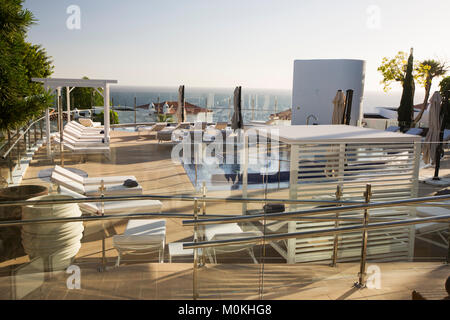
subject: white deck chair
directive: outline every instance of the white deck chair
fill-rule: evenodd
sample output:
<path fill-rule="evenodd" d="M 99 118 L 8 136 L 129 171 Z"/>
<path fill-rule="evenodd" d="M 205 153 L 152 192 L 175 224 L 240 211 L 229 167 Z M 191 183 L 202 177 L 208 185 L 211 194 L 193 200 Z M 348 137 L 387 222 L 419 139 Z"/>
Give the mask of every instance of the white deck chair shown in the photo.
<path fill-rule="evenodd" d="M 143 127 L 139 127 L 138 130 L 138 135 L 140 136 L 141 134 L 150 135 L 155 135 L 156 138 L 157 131 L 158 132 L 164 129 L 167 125 L 166 121 L 161 123 L 157 123 L 150 127 L 145 126 Z"/>
<path fill-rule="evenodd" d="M 80 154 L 103 154 L 109 157 L 110 149 L 109 144 L 103 143 L 101 144 L 103 145 L 97 144 L 92 144 L 88 145 L 81 143 L 79 144 L 64 140 L 63 145 L 69 150 L 75 153 Z M 55 134 L 51 136 L 56 143 L 60 143 L 59 134 Z"/>
<path fill-rule="evenodd" d="M 177 130 L 186 129 L 186 130 L 190 129 L 190 123 L 186 122 L 182 123 L 180 123 L 175 127 L 167 127 L 157 132 L 157 136 L 158 142 L 165 141 L 172 141 L 172 134 Z"/>
<path fill-rule="evenodd" d="M 58 165 L 55 165 L 54 170 L 58 173 L 62 175 L 72 179 L 75 181 L 84 185 L 95 185 L 100 186 L 102 179 L 105 185 L 114 184 L 122 184 L 125 180 L 129 179 L 137 181 L 136 176 L 116 176 L 94 177 L 84 177 L 77 174 L 69 170 Z"/>
<path fill-rule="evenodd" d="M 105 201 L 103 204 L 103 213 L 106 215 L 110 215 L 126 213 L 157 213 L 161 212 L 162 207 L 162 203 L 158 200 L 139 200 L 135 201 Z M 81 210 L 86 213 L 92 215 L 100 215 L 102 212 L 102 204 L 99 202 L 86 202 L 84 203 L 78 203 Z M 86 196 L 79 193 L 73 191 L 65 187 L 60 186 L 59 193 L 73 197 L 79 199 L 86 198 Z"/>
<path fill-rule="evenodd" d="M 448 241 L 449 223 L 427 223 L 423 224 L 415 224 L 416 234 L 416 238 L 421 240 L 432 244 L 442 248 L 447 249 L 449 245 Z M 416 207 L 417 217 L 430 217 L 435 216 L 446 215 L 450 214 L 450 210 L 440 207 Z M 435 233 L 442 239 L 442 243 L 435 241 L 423 236 Z"/>
<path fill-rule="evenodd" d="M 72 127 L 84 132 L 99 132 L 104 129 L 102 128 L 104 127 L 86 127 L 82 125 L 78 122 L 74 120 L 72 121 L 70 121 L 67 125 L 73 126 Z"/>
<path fill-rule="evenodd" d="M 148 254 L 152 252 L 159 252 L 159 262 L 164 263 L 164 254 L 166 230 L 166 221 L 162 219 L 155 220 L 141 219 L 133 219 L 128 221 L 126 229 L 123 235 L 117 235 L 113 236 L 113 246 L 118 252 L 118 256 L 116 264 L 117 268 L 119 266 L 123 253 L 136 254 Z"/>
<path fill-rule="evenodd" d="M 78 139 L 65 132 L 64 133 L 64 143 L 72 145 L 74 147 L 103 147 L 108 145 L 102 142 L 104 141 L 97 139 Z M 60 134 L 55 132 L 54 136 L 54 140 L 58 142 L 59 144 L 60 138 Z"/>
<path fill-rule="evenodd" d="M 104 134 L 94 131 L 87 132 L 78 130 L 78 129 L 73 127 L 69 125 L 66 125 L 64 128 L 64 132 L 70 133 L 70 134 L 78 139 L 85 138 L 98 138 L 100 139 L 104 137 Z"/>
<path fill-rule="evenodd" d="M 89 185 L 85 185 L 73 179 L 63 175 L 53 170 L 51 177 L 51 181 L 59 185 L 67 188 L 78 193 L 89 196 L 100 196 L 101 194 L 99 189 L 99 185 L 93 184 Z M 108 184 L 103 191 L 104 195 L 112 196 L 113 195 L 137 195 L 142 194 L 142 187 L 139 185 L 135 187 L 127 187 L 122 184 Z"/>
<path fill-rule="evenodd" d="M 261 232 L 257 231 L 244 232 L 241 228 L 237 223 L 231 223 L 229 224 L 206 225 L 205 228 L 204 234 L 207 241 L 222 240 L 228 240 L 232 239 L 259 236 L 263 234 Z M 258 262 L 255 257 L 253 249 L 254 245 L 253 242 L 249 244 L 234 244 L 226 245 L 219 247 L 214 247 L 206 248 L 206 253 L 209 257 L 210 263 L 217 263 L 216 257 L 217 253 L 227 253 L 232 252 L 247 251 L 255 264 L 259 263 Z"/>

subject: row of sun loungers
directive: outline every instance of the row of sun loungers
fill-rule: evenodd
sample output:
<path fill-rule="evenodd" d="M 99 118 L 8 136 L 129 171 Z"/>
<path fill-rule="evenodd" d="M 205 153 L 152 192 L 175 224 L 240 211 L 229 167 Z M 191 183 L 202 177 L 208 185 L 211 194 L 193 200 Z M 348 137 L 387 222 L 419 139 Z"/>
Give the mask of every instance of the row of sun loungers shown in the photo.
<path fill-rule="evenodd" d="M 109 154 L 110 148 L 108 144 L 104 142 L 104 133 L 102 127 L 86 127 L 75 121 L 70 121 L 64 128 L 63 135 L 63 139 L 62 143 L 67 149 L 75 153 L 82 154 Z M 57 143 L 61 143 L 61 138 L 59 133 L 56 133 L 53 138 Z"/>

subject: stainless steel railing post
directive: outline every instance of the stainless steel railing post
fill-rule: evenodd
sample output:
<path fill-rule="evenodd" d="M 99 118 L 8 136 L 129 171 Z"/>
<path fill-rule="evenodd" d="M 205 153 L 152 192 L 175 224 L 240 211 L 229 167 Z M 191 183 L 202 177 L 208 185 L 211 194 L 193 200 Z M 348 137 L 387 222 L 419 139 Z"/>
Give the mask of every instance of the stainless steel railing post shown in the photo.
<path fill-rule="evenodd" d="M 20 152 L 20 131 L 18 128 L 17 133 L 19 136 L 19 141 L 16 146 L 17 148 L 17 157 L 18 167 L 19 171 L 21 169 Z"/>
<path fill-rule="evenodd" d="M 361 260 L 360 264 L 359 281 L 355 286 L 361 288 L 365 287 L 365 270 L 367 251 L 367 246 L 368 230 L 364 229 L 362 236 Z M 371 191 L 371 185 L 367 183 L 366 187 L 366 191 L 364 192 L 365 202 L 365 203 L 369 203 L 372 194 Z M 364 209 L 364 221 L 363 223 L 364 227 L 367 227 L 369 220 L 369 211 L 366 207 L 366 209 Z"/>
<path fill-rule="evenodd" d="M 8 162 L 10 178 L 10 182 L 12 185 L 13 181 L 13 166 L 12 162 L 11 153 L 8 153 Z M 11 134 L 10 130 L 7 131 L 8 139 L 8 148 L 12 147 L 11 146 Z"/>
<path fill-rule="evenodd" d="M 198 248 L 195 248 L 194 251 L 193 272 L 193 300 L 195 300 L 199 297 L 198 292 L 198 278 L 197 280 L 198 274 L 197 275 L 198 269 Z M 198 220 L 198 201 L 195 197 L 194 204 L 194 208 L 193 212 L 194 216 L 194 220 Z M 198 226 L 195 223 L 194 228 L 194 242 L 198 242 L 198 238 L 197 231 Z"/>
<path fill-rule="evenodd" d="M 105 224 L 106 223 L 102 222 L 103 233 L 102 238 L 102 254 L 101 271 L 105 271 L 106 269 L 106 265 L 105 246 Z M 103 198 L 105 189 L 104 180 L 101 180 L 101 184 L 99 188 L 99 189 L 102 199 Z M 101 201 L 101 216 L 104 216 L 104 203 L 103 199 Z"/>
<path fill-rule="evenodd" d="M 36 124 L 35 122 L 33 126 L 34 130 L 34 145 L 37 146 L 37 131 Z"/>
<path fill-rule="evenodd" d="M 333 251 L 332 262 L 331 266 L 334 267 L 336 267 L 337 263 L 338 249 L 338 237 L 337 233 L 334 237 Z M 343 193 L 342 192 L 342 188 L 339 184 L 337 187 L 337 190 L 335 194 L 337 202 L 338 201 L 340 201 Z M 339 226 L 339 212 L 336 212 L 336 215 L 335 228 L 338 228 Z"/>
<path fill-rule="evenodd" d="M 31 125 L 27 127 L 28 141 L 28 150 L 31 150 Z"/>

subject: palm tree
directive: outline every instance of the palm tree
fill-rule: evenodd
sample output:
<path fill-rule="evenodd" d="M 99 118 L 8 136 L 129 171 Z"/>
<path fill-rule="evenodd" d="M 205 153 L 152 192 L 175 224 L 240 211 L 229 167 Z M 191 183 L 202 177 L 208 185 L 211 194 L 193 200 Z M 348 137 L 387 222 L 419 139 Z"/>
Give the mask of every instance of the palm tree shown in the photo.
<path fill-rule="evenodd" d="M 445 75 L 447 71 L 447 66 L 443 63 L 435 60 L 429 59 L 431 60 L 425 60 L 421 63 L 419 68 L 425 73 L 425 85 L 424 83 L 425 91 L 425 95 L 421 110 L 414 120 L 414 125 L 419 122 L 425 110 L 428 103 L 429 96 L 433 78 L 438 77 Z"/>

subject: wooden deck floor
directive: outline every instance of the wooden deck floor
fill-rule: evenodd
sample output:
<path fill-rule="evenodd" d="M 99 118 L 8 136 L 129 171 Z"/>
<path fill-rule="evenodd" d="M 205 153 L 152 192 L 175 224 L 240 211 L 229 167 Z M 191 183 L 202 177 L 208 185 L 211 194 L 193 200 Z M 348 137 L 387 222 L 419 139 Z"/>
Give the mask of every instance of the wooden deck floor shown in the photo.
<path fill-rule="evenodd" d="M 358 263 L 344 263 L 335 268 L 323 266 L 304 264 L 299 265 L 267 264 L 264 269 L 264 277 L 261 277 L 261 266 L 252 264 L 231 264 L 207 265 L 198 271 L 198 285 L 199 299 L 260 299 L 261 280 L 263 280 L 262 298 L 267 299 L 308 299 L 331 300 L 401 299 L 410 300 L 412 290 L 417 290 L 428 299 L 443 299 L 446 295 L 444 287 L 445 280 L 450 273 L 450 266 L 437 263 L 380 263 L 376 265 L 380 268 L 380 288 L 353 289 L 353 283 L 357 281 Z M 192 275 L 192 263 L 176 263 L 168 264 L 151 263 L 123 266 L 99 273 L 93 265 L 81 265 L 80 289 L 67 289 L 67 280 L 70 275 L 64 272 L 54 273 L 50 279 L 43 279 L 43 274 L 33 279 L 23 277 L 14 279 L 7 277 L 0 278 L 0 299 L 10 299 L 12 294 L 27 292 L 24 288 L 38 288 L 23 296 L 16 296 L 16 298 L 33 299 L 81 299 L 85 300 L 96 299 L 192 299 L 193 288 Z"/>
<path fill-rule="evenodd" d="M 98 274 L 96 267 L 101 257 L 101 239 L 106 235 L 106 256 L 111 266 L 118 254 L 112 246 L 112 235 L 123 233 L 125 226 L 125 221 L 120 221 L 107 228 L 96 222 L 85 223 L 85 228 L 92 231 L 82 241 L 82 246 L 75 260 L 76 264 L 81 266 L 86 286 L 81 291 L 67 290 L 61 279 L 66 279 L 66 274 L 57 275 L 28 298 L 68 298 L 93 299 L 102 298 L 121 299 L 126 298 L 163 299 L 192 298 L 192 264 L 175 263 L 171 264 L 142 263 L 146 261 L 155 261 L 156 257 L 143 257 L 127 263 L 122 267 Z M 386 264 L 386 285 L 380 290 L 351 290 L 351 285 L 356 280 L 357 264 L 344 264 L 335 269 L 322 265 L 287 266 L 275 251 L 269 249 L 265 273 L 265 299 L 326 299 L 349 298 L 409 299 L 411 290 L 421 285 L 424 290 L 434 290 L 443 283 L 442 277 L 449 274 L 449 267 L 434 263 Z M 111 159 L 93 155 L 85 162 L 80 162 L 80 157 L 65 153 L 65 165 L 85 172 L 92 176 L 134 175 L 142 186 L 145 194 L 174 195 L 201 195 L 194 188 L 181 165 L 173 163 L 170 157 L 171 145 L 158 145 L 156 141 L 138 137 L 136 133 L 113 131 L 112 136 Z M 250 265 L 250 258 L 244 254 L 227 257 L 224 265 L 208 265 L 200 271 L 200 292 L 202 298 L 234 298 L 253 299 L 258 298 L 260 275 L 258 265 Z M 59 163 L 59 158 L 52 163 L 47 158 L 44 146 L 35 155 L 23 180 L 22 184 L 42 184 L 52 187 L 51 183 L 45 181 L 54 165 Z M 181 219 L 167 219 L 167 243 L 192 239 L 193 229 L 182 226 Z M 0 278 L 2 285 L 11 280 L 8 275 L 12 269 L 29 261 L 26 254 L 7 261 L 0 262 Z M 241 204 L 212 203 L 207 205 L 207 212 L 218 214 L 241 214 Z M 192 214 L 192 202 L 163 201 L 163 212 L 180 212 Z M 241 196 L 241 190 L 227 191 L 208 191 L 208 196 Z M 424 196 L 436 192 L 439 188 L 419 183 L 419 195 Z M 441 176 L 450 176 L 450 162 L 447 158 L 442 165 Z M 287 190 L 269 192 L 269 198 L 287 198 Z M 423 257 L 429 257 L 430 245 L 416 242 L 416 247 L 423 246 Z M 421 170 L 421 175 L 432 175 L 433 168 Z M 261 204 L 252 204 L 248 209 L 261 209 Z M 226 284 L 218 283 L 216 279 L 229 279 Z M 257 191 L 252 195 L 262 197 L 262 191 Z M 1 297 L 6 299 L 10 291 L 1 291 L 6 293 Z"/>

